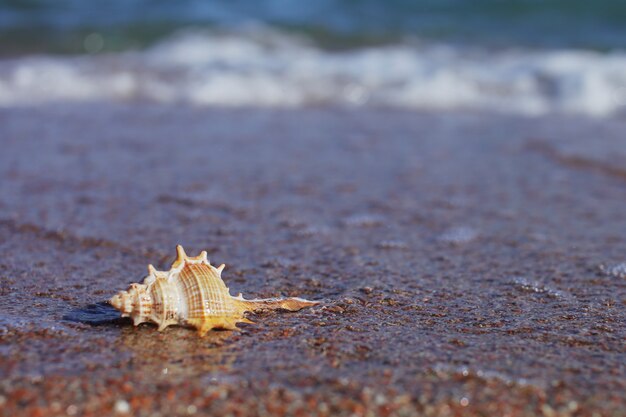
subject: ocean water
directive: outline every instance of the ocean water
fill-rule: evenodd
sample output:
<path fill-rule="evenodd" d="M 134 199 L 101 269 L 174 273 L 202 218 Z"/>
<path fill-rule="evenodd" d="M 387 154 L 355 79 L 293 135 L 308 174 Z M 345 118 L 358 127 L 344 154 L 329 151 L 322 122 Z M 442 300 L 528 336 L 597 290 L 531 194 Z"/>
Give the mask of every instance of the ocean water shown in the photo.
<path fill-rule="evenodd" d="M 176 2 L 158 0 L 62 1 L 0 1 L 0 106 L 27 106 L 58 102 L 144 102 L 179 103 L 200 106 L 262 106 L 295 107 L 327 105 L 389 107 L 411 109 L 469 109 L 528 114 L 567 113 L 603 117 L 626 114 L 626 1 L 536 0 L 424 0 L 420 1 L 326 0 L 311 2 L 270 0 L 265 2 L 180 0 Z"/>

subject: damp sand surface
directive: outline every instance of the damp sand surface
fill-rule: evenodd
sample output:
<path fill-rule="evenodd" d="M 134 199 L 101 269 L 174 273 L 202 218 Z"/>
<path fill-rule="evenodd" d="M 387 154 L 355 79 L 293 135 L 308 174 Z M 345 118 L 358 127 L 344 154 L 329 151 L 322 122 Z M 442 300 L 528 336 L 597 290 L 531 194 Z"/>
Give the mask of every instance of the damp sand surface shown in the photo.
<path fill-rule="evenodd" d="M 227 110 L 145 105 L 60 106 L 0 111 L 0 416 L 318 415 L 531 416 L 626 416 L 626 158 L 625 121 L 557 117 L 528 118 L 480 113 L 329 109 L 281 110 Z M 227 263 L 223 276 L 232 293 L 250 297 L 299 296 L 322 301 L 321 305 L 298 312 L 250 315 L 255 325 L 241 324 L 241 332 L 215 331 L 200 339 L 193 330 L 173 327 L 159 333 L 153 325 L 134 327 L 104 302 L 114 293 L 145 276 L 147 263 L 167 269 L 180 242 L 191 256 L 206 249 L 213 264 Z"/>

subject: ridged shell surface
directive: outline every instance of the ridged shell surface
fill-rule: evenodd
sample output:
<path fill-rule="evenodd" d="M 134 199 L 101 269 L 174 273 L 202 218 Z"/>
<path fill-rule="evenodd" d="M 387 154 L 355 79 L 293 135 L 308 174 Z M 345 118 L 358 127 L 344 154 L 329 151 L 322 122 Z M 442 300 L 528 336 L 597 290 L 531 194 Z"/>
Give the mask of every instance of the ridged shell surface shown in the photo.
<path fill-rule="evenodd" d="M 128 290 L 121 291 L 110 299 L 110 304 L 120 311 L 124 317 L 132 317 L 135 326 L 145 322 L 156 323 L 160 331 L 171 325 L 179 325 L 196 328 L 202 336 L 213 328 L 235 329 L 238 322 L 252 322 L 244 317 L 244 312 L 271 309 L 281 309 L 293 311 L 319 303 L 298 298 L 244 300 L 240 293 L 237 297 L 231 296 L 221 276 L 224 265 L 216 268 L 209 263 L 205 250 L 198 257 L 188 257 L 181 246 L 177 246 L 177 258 L 169 271 L 157 271 L 151 264 L 148 268 L 148 275 L 141 284 L 131 284 Z"/>

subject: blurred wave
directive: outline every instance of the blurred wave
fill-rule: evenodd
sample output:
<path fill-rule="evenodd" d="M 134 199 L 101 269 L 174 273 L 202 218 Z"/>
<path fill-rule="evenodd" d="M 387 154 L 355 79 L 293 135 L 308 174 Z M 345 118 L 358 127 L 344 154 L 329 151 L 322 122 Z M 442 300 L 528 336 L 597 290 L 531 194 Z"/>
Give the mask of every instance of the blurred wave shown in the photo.
<path fill-rule="evenodd" d="M 414 109 L 475 109 L 536 115 L 554 112 L 606 116 L 622 113 L 626 107 L 626 52 L 605 53 L 574 49 L 542 50 L 518 48 L 497 49 L 415 41 L 337 51 L 324 50 L 304 38 L 265 28 L 245 32 L 183 31 L 145 50 L 75 56 L 34 55 L 0 61 L 0 106 L 28 106 L 54 102 L 114 102 L 127 101 L 188 104 L 202 106 L 265 106 L 294 107 L 323 105 L 388 107 Z"/>

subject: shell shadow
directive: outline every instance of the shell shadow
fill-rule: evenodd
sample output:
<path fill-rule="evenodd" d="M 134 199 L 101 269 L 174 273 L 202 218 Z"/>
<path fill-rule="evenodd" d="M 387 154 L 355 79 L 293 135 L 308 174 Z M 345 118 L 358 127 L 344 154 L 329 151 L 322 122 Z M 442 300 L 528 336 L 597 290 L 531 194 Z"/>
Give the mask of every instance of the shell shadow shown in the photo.
<path fill-rule="evenodd" d="M 94 326 L 111 325 L 121 325 L 130 323 L 130 318 L 121 318 L 119 311 L 114 308 L 107 302 L 101 302 L 88 305 L 82 307 L 73 309 L 65 315 L 63 316 L 63 320 L 82 323 Z"/>

